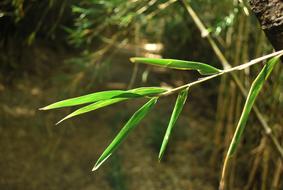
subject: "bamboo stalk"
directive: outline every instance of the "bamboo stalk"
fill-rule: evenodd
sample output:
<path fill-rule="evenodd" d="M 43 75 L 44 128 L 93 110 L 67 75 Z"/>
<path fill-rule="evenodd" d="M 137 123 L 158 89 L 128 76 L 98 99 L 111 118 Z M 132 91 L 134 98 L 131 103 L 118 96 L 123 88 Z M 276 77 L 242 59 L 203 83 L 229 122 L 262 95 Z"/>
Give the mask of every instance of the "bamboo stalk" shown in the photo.
<path fill-rule="evenodd" d="M 220 145 L 222 141 L 222 135 L 221 135 L 224 129 L 224 118 L 227 107 L 227 98 L 226 98 L 227 76 L 225 75 L 221 77 L 221 79 L 218 92 L 218 97 L 217 102 L 218 102 L 217 106 L 216 115 L 216 121 L 214 135 L 214 143 L 215 147 L 213 150 L 212 155 L 210 159 L 210 165 L 213 166 L 215 165 L 216 160 L 218 160 L 218 154 L 222 146 Z"/>
<path fill-rule="evenodd" d="M 281 179 L 280 177 L 283 171 L 283 165 L 281 160 L 279 158 L 276 162 L 276 168 L 275 170 L 273 179 L 272 184 L 272 189 L 277 190 L 279 190 L 280 180 Z"/>
<path fill-rule="evenodd" d="M 251 171 L 249 176 L 248 179 L 247 185 L 244 188 L 244 190 L 248 190 L 251 189 L 252 184 L 255 178 L 256 172 L 258 170 L 260 163 L 260 162 L 262 158 L 262 153 L 266 145 L 266 137 L 265 137 L 263 138 L 262 138 L 259 145 L 256 149 L 256 154 L 255 159 L 253 163 L 253 165 L 250 171 Z"/>
<path fill-rule="evenodd" d="M 229 148 L 230 140 L 233 136 L 233 126 L 234 124 L 233 120 L 235 108 L 236 89 L 235 84 L 231 81 L 229 82 L 232 83 L 228 86 L 230 86 L 230 94 L 228 99 L 230 100 L 229 105 L 229 109 L 227 113 L 227 130 L 225 138 L 225 145 L 226 149 L 228 146 Z M 233 189 L 234 179 L 234 172 L 236 169 L 235 167 L 236 157 L 235 155 L 231 160 L 231 170 L 229 178 L 229 189 Z M 226 154 L 225 150 L 224 153 L 223 157 L 225 158 Z"/>
<path fill-rule="evenodd" d="M 139 23 L 136 23 L 135 26 L 135 56 L 139 56 L 140 54 L 139 43 L 140 45 L 140 27 Z M 138 69 L 138 64 L 136 63 L 134 63 L 134 66 L 133 71 L 131 76 L 130 81 L 128 85 L 128 89 L 131 89 L 135 82 L 137 77 Z"/>
<path fill-rule="evenodd" d="M 265 148 L 265 149 L 263 153 L 262 171 L 261 174 L 261 190 L 267 190 L 267 182 L 269 167 L 269 155 L 270 153 L 268 148 Z"/>

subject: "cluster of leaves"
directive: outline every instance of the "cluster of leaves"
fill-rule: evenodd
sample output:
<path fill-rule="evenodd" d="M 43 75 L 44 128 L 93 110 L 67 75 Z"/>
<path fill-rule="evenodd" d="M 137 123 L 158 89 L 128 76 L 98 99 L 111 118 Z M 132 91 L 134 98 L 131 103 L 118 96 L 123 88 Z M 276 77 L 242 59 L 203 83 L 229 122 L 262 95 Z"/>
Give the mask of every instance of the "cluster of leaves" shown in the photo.
<path fill-rule="evenodd" d="M 228 15 L 223 18 L 219 19 L 217 22 L 213 27 L 209 28 L 209 31 L 213 32 L 216 35 L 220 35 L 221 31 L 222 32 L 233 25 L 235 21 L 235 19 L 237 15 L 239 12 L 239 8 L 237 7 L 235 7 Z"/>
<path fill-rule="evenodd" d="M 82 96 L 61 101 L 52 104 L 45 107 L 41 108 L 41 110 L 47 110 L 65 107 L 75 106 L 85 104 L 90 104 L 76 110 L 58 122 L 57 124 L 65 120 L 78 115 L 92 111 L 107 106 L 120 102 L 132 99 L 139 98 L 149 98 L 150 100 L 143 106 L 137 111 L 131 117 L 111 143 L 102 154 L 95 165 L 94 170 L 96 170 L 112 153 L 120 144 L 125 138 L 137 125 L 147 114 L 153 107 L 156 103 L 159 97 L 171 92 L 169 91 L 171 90 L 160 87 L 143 87 L 129 90 L 114 90 L 98 92 Z M 161 59 L 139 58 L 131 58 L 131 62 L 150 64 L 152 65 L 183 70 L 197 70 L 200 74 L 205 75 L 209 75 L 222 72 L 220 70 L 207 64 L 196 62 L 190 61 L 186 61 L 170 59 Z M 166 146 L 168 142 L 171 132 L 179 116 L 186 101 L 188 94 L 188 88 L 183 88 L 180 92 L 177 98 L 175 106 L 172 113 L 166 133 L 163 140 L 159 155 L 159 159 L 161 159 L 165 151 Z"/>
<path fill-rule="evenodd" d="M 211 31 L 214 35 L 218 36 L 229 28 L 231 28 L 232 25 L 235 24 L 236 20 L 242 10 L 246 15 L 250 14 L 248 12 L 248 10 L 244 2 L 242 1 L 241 1 L 234 3 L 234 7 L 230 7 L 228 14 L 226 16 L 218 15 L 220 16 L 215 15 L 215 19 L 216 18 L 213 25 L 209 28 L 208 29 L 210 33 Z M 222 11 L 225 8 L 221 7 L 220 7 Z M 224 5 L 222 6 L 225 6 L 225 2 Z"/>
<path fill-rule="evenodd" d="M 94 41 L 100 41 L 104 42 L 118 31 L 118 33 L 122 33 L 122 37 L 131 36 L 129 32 L 133 26 L 135 22 L 133 21 L 141 21 L 144 16 L 149 12 L 150 7 L 146 1 L 139 1 L 133 2 L 120 0 L 106 1 L 96 0 L 91 1 L 82 1 L 76 5 L 72 5 L 72 11 L 75 16 L 74 27 L 65 29 L 70 33 L 69 42 L 73 45 L 77 47 L 84 45 L 91 45 Z"/>
<path fill-rule="evenodd" d="M 157 102 L 159 97 L 167 95 L 171 93 L 173 89 L 167 89 L 160 87 L 143 87 L 129 90 L 114 90 L 98 92 L 86 95 L 57 102 L 40 109 L 45 110 L 86 104 L 90 104 L 86 106 L 76 110 L 58 122 L 59 123 L 69 118 L 85 113 L 126 100 L 137 98 L 149 98 L 149 101 L 136 111 L 109 145 L 98 159 L 93 169 L 94 170 L 98 169 L 101 164 L 108 159 L 111 155 L 125 139 L 127 136 L 137 125 L 152 109 Z M 268 61 L 254 81 L 251 87 L 243 110 L 227 154 L 227 159 L 231 157 L 235 151 L 238 144 L 243 133 L 248 117 L 256 98 L 275 65 L 279 62 L 279 56 L 277 56 Z M 206 64 L 197 62 L 168 59 L 137 58 L 131 58 L 131 61 L 137 63 L 142 63 L 169 68 L 184 70 L 197 70 L 201 75 L 218 76 L 226 72 Z M 170 135 L 177 120 L 182 110 L 187 98 L 190 85 L 186 85 L 181 88 L 178 88 L 179 92 L 166 132 L 159 153 L 159 159 L 161 159 L 164 154 Z"/>
<path fill-rule="evenodd" d="M 19 22 L 24 16 L 24 1 L 18 0 L 11 0 L 13 1 L 7 0 L 3 0 L 5 1 L 1 2 L 2 7 L 0 11 L 0 17 L 8 16 L 13 17 L 14 22 Z"/>

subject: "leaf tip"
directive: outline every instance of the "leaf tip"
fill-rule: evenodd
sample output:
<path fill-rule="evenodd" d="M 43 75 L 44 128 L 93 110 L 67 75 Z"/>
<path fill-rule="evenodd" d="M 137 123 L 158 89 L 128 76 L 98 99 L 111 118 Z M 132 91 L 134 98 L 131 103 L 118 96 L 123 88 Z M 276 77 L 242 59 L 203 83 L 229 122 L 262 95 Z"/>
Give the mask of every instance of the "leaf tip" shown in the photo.
<path fill-rule="evenodd" d="M 42 111 L 48 110 L 48 106 L 43 107 L 37 109 L 39 110 Z"/>
<path fill-rule="evenodd" d="M 56 126 L 60 124 L 62 121 L 61 119 L 60 121 L 59 121 L 56 123 L 55 124 Z"/>
<path fill-rule="evenodd" d="M 55 124 L 56 125 L 58 125 L 65 120 L 69 118 L 67 117 L 66 117 L 62 119 Z"/>
<path fill-rule="evenodd" d="M 162 155 L 160 153 L 158 157 L 158 162 L 160 163 L 162 160 Z"/>
<path fill-rule="evenodd" d="M 92 172 L 94 172 L 100 167 L 96 165 L 92 168 Z"/>
<path fill-rule="evenodd" d="M 164 150 L 164 145 L 162 145 L 158 156 L 158 160 L 160 163 L 163 157 L 164 153 L 165 148 Z"/>
<path fill-rule="evenodd" d="M 103 153 L 102 155 L 97 161 L 92 170 L 92 171 L 96 171 L 108 158 L 113 154 L 111 152 L 110 154 L 103 158 Z"/>
<path fill-rule="evenodd" d="M 134 63 L 136 62 L 136 57 L 131 57 L 130 60 L 133 64 Z"/>

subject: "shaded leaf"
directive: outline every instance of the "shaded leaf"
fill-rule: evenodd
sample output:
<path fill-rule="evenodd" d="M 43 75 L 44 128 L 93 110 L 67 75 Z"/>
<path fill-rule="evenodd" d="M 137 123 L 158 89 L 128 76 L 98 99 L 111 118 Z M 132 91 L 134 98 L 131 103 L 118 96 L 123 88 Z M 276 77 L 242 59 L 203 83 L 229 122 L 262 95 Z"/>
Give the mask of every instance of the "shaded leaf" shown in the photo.
<path fill-rule="evenodd" d="M 127 136 L 137 125 L 147 114 L 153 107 L 156 103 L 157 102 L 157 98 L 153 98 L 149 101 L 138 110 L 133 115 L 124 126 L 118 134 L 110 144 L 105 150 L 99 158 L 96 163 L 92 171 L 94 171 L 98 169 L 102 163 L 104 163 L 109 157 L 117 148 L 121 143 Z"/>
<path fill-rule="evenodd" d="M 267 79 L 274 67 L 279 61 L 279 56 L 278 56 L 269 60 L 265 65 L 259 74 L 253 82 L 252 84 L 245 103 L 241 116 L 239 120 L 231 143 L 230 144 L 229 149 L 227 155 L 228 157 L 232 156 L 235 151 L 237 146 L 239 143 L 243 133 L 246 124 L 248 119 L 249 114 L 256 99 L 264 83 Z"/>
<path fill-rule="evenodd" d="M 84 104 L 91 103 L 103 100 L 111 99 L 116 98 L 136 98 L 145 96 L 154 95 L 161 93 L 166 92 L 166 89 L 159 87 L 141 87 L 136 89 L 128 90 L 115 90 L 98 92 L 73 98 L 68 99 L 57 102 L 42 108 L 39 110 L 46 110 L 58 108 L 74 106 Z"/>
<path fill-rule="evenodd" d="M 172 113 L 167 129 L 164 137 L 163 140 L 160 150 L 159 155 L 159 161 L 163 157 L 165 150 L 169 140 L 170 135 L 181 112 L 186 101 L 188 94 L 188 89 L 184 89 L 186 90 L 181 91 L 178 96 Z"/>
<path fill-rule="evenodd" d="M 218 73 L 222 71 L 220 70 L 207 64 L 198 62 L 190 61 L 179 60 L 173 59 L 164 59 L 150 58 L 134 57 L 130 59 L 133 63 L 140 63 L 149 64 L 153 65 L 158 66 L 175 69 L 184 70 L 197 70 L 200 74 L 204 75 L 208 75 Z"/>

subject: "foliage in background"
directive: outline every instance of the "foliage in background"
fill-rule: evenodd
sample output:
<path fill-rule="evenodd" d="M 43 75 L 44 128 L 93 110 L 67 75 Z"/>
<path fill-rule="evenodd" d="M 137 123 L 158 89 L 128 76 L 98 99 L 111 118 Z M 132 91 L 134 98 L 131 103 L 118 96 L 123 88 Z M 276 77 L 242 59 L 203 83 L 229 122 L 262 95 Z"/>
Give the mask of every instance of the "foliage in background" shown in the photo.
<path fill-rule="evenodd" d="M 32 44 L 35 38 L 38 36 L 41 38 L 49 38 L 54 39 L 56 35 L 60 29 L 61 25 L 67 23 L 68 11 L 67 7 L 68 3 L 66 0 L 61 1 L 47 0 L 38 0 L 34 1 L 20 0 L 4 0 L 0 2 L 0 21 L 1 27 L 0 31 L 1 35 L 0 40 L 0 46 L 5 41 L 9 40 L 9 38 L 16 38 L 20 42 L 24 42 L 28 44 Z"/>
<path fill-rule="evenodd" d="M 39 63 L 37 62 L 45 62 L 45 57 L 44 53 L 49 53 L 48 50 L 44 52 L 39 51 L 43 48 L 58 51 L 60 45 L 62 47 L 68 43 L 65 43 L 66 33 L 62 28 L 63 25 L 68 25 L 72 23 L 72 17 L 69 5 L 74 1 L 61 0 L 63 1 L 47 0 L 2 0 L 0 3 L 0 50 L 3 54 L 0 54 L 0 73 L 1 71 L 0 80 L 6 83 L 13 83 L 15 80 L 31 73 L 35 75 L 40 75 L 54 65 L 49 60 L 48 63 Z M 35 66 L 35 59 L 38 64 Z M 35 58 L 33 54 L 37 55 Z"/>

